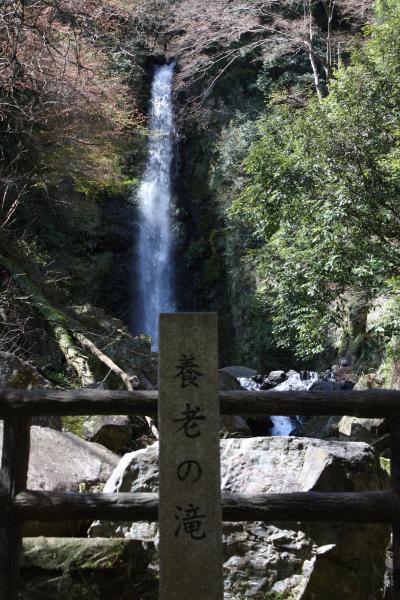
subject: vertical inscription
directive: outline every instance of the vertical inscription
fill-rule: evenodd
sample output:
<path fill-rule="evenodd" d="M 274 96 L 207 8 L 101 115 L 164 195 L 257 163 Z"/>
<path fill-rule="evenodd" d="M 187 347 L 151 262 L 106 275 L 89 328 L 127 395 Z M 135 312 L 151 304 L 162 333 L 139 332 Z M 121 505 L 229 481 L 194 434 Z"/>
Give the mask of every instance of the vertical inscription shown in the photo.
<path fill-rule="evenodd" d="M 220 479 L 219 411 L 217 316 L 211 313 L 160 314 L 159 368 L 160 490 L 159 517 L 160 529 L 160 600 L 223 600 L 222 560 L 222 525 Z"/>

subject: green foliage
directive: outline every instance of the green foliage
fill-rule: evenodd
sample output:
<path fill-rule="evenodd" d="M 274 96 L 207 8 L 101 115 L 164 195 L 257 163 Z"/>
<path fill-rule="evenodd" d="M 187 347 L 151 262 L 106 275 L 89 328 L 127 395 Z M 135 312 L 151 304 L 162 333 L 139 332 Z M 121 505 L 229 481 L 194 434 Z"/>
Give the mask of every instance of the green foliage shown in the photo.
<path fill-rule="evenodd" d="M 86 418 L 83 416 L 63 416 L 62 419 L 62 423 L 63 431 L 69 432 L 74 434 L 80 437 L 83 437 L 83 426 Z"/>
<path fill-rule="evenodd" d="M 270 591 L 272 592 L 267 592 L 255 597 L 255 600 L 259 599 L 260 600 L 293 600 L 293 598 L 291 594 L 286 592 L 274 592 Z"/>
<path fill-rule="evenodd" d="M 243 162 L 245 190 L 226 201 L 230 223 L 250 228 L 253 248 L 246 250 L 248 257 L 253 257 L 253 270 L 258 281 L 258 290 L 271 310 L 274 336 L 277 344 L 292 349 L 301 357 L 317 354 L 327 348 L 334 327 L 340 325 L 346 314 L 346 294 L 351 290 L 365 294 L 364 309 L 382 289 L 388 279 L 398 274 L 400 265 L 400 140 L 400 46 L 398 35 L 400 23 L 400 6 L 395 1 L 379 5 L 379 21 L 369 28 L 370 38 L 362 48 L 355 51 L 348 67 L 339 68 L 330 86 L 330 95 L 320 102 L 311 99 L 303 109 L 295 109 L 289 104 L 270 106 L 265 116 L 258 121 L 259 137 L 252 145 Z M 254 261 L 254 247 L 259 249 Z"/>
<path fill-rule="evenodd" d="M 391 471 L 391 461 L 389 458 L 385 458 L 381 456 L 380 458 L 379 456 L 380 466 L 390 477 Z"/>

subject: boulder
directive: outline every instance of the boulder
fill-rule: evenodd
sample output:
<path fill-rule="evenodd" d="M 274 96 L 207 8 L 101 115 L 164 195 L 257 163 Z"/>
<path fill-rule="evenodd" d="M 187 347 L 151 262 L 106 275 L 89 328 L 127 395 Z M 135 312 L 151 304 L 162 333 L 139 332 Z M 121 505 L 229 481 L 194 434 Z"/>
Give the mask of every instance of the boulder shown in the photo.
<path fill-rule="evenodd" d="M 267 377 L 263 381 L 259 389 L 266 390 L 271 389 L 282 383 L 287 380 L 288 377 L 284 370 L 278 370 L 274 371 L 271 371 Z"/>
<path fill-rule="evenodd" d="M 353 379 L 338 378 L 332 379 L 317 379 L 313 382 L 309 388 L 309 391 L 320 392 L 351 389 L 354 387 L 356 379 L 352 375 Z"/>
<path fill-rule="evenodd" d="M 246 523 L 225 523 L 224 528 L 224 544 L 225 600 L 242 600 L 246 598 L 266 598 L 274 594 L 298 600 L 322 599 L 327 600 L 377 600 L 383 579 L 386 547 L 389 539 L 389 528 L 383 525 L 370 525 L 331 523 L 280 523 L 250 522 Z M 274 437 L 268 438 L 228 439 L 221 441 L 222 492 L 254 494 L 300 491 L 352 491 L 381 489 L 385 484 L 388 476 L 380 469 L 371 447 L 366 444 L 353 442 L 346 443 L 294 437 Z M 104 488 L 108 492 L 124 491 L 141 492 L 156 491 L 158 486 L 157 443 L 147 448 L 124 456 Z M 157 529 L 156 524 L 97 522 L 90 527 L 90 535 L 99 536 L 125 537 L 153 544 L 156 557 Z"/>
<path fill-rule="evenodd" d="M 337 381 L 333 380 L 328 380 L 318 379 L 313 382 L 309 388 L 309 391 L 320 392 L 331 391 L 335 390 L 340 389 L 340 385 Z"/>
<path fill-rule="evenodd" d="M 0 351 L 0 388 L 27 389 L 25 390 L 42 389 L 50 389 L 52 386 L 49 381 L 45 379 L 33 365 L 21 359 L 12 353 Z M 61 430 L 61 418 L 56 416 L 41 416 L 39 417 L 34 417 L 32 421 L 34 424 Z"/>
<path fill-rule="evenodd" d="M 34 490 L 55 490 L 64 492 L 95 491 L 100 491 L 118 464 L 120 457 L 100 445 L 88 442 L 71 433 L 64 433 L 46 427 L 31 426 L 31 446 L 27 487 Z M 72 531 L 79 532 L 85 524 L 69 522 L 53 523 L 37 523 L 30 522 L 25 524 L 25 535 L 68 535 Z M 0 422 L 0 447 L 2 446 L 3 424 Z"/>
<path fill-rule="evenodd" d="M 306 418 L 303 423 L 296 427 L 294 435 L 303 437 L 323 439 L 332 438 L 339 438 L 338 425 L 341 417 L 335 416 L 326 417 L 324 416 L 314 416 L 316 417 Z"/>
<path fill-rule="evenodd" d="M 223 369 L 219 369 L 219 389 L 222 391 L 234 390 L 238 390 L 243 389 L 236 377 Z"/>
<path fill-rule="evenodd" d="M 355 390 L 365 390 L 370 389 L 379 388 L 383 387 L 384 382 L 382 377 L 380 377 L 377 372 L 374 372 L 361 375 L 354 387 Z"/>
<path fill-rule="evenodd" d="M 337 389 L 351 389 L 358 382 L 359 376 L 354 373 L 352 368 L 348 366 L 342 366 L 342 363 L 340 366 L 336 365 L 332 365 L 332 372 L 334 376 L 337 383 L 340 384 Z"/>
<path fill-rule="evenodd" d="M 114 416 L 95 415 L 87 418 L 83 424 L 83 436 L 86 440 L 100 444 L 114 452 L 121 452 L 126 448 L 131 440 L 132 434 L 132 425 L 129 417 L 124 415 Z"/>
<path fill-rule="evenodd" d="M 151 554 L 140 542 L 132 540 L 123 540 L 75 538 L 40 538 L 24 538 L 23 543 L 23 551 L 21 559 L 21 579 L 19 596 L 20 600 L 82 600 L 86 599 L 101 600 L 119 600 L 123 598 L 139 598 L 148 600 L 156 598 L 156 589 L 155 578 L 147 568 Z M 147 571 L 147 578 L 142 577 Z"/>
<path fill-rule="evenodd" d="M 226 373 L 232 376 L 237 379 L 240 378 L 251 378 L 257 376 L 257 371 L 253 369 L 241 366 L 228 366 L 220 369 L 220 373 Z"/>
<path fill-rule="evenodd" d="M 289 378 L 298 376 L 302 377 L 302 375 L 308 376 L 308 372 L 306 371 L 304 371 L 301 373 L 292 369 L 288 371 L 286 373 L 286 379 L 290 379 Z"/>
<path fill-rule="evenodd" d="M 350 437 L 356 441 L 363 441 L 369 443 L 385 434 L 389 433 L 389 419 L 369 418 L 361 418 L 350 416 L 343 416 L 339 422 L 338 429 L 340 434 Z"/>

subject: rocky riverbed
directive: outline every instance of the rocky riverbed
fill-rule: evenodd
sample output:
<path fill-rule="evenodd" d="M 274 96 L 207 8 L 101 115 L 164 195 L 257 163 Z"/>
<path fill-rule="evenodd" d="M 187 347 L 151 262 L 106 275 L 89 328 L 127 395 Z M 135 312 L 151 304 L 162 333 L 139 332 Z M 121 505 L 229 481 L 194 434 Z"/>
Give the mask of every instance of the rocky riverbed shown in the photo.
<path fill-rule="evenodd" d="M 284 598 L 296 600 L 337 600 L 378 600 L 389 597 L 388 579 L 384 580 L 390 531 L 384 525 L 357 525 L 342 523 L 247 522 L 243 523 L 225 523 L 223 532 L 225 600 Z M 315 418 L 301 423 L 294 417 L 290 422 L 292 435 L 273 435 L 277 424 L 264 417 L 265 435 L 254 435 L 255 422 L 247 422 L 241 416 L 222 422 L 221 459 L 222 491 L 228 493 L 262 494 L 272 492 L 313 491 L 354 491 L 383 489 L 388 486 L 387 459 L 387 421 L 346 417 L 334 419 Z M 26 523 L 25 534 L 31 536 L 24 541 L 21 598 L 72 600 L 86 598 L 105 600 L 129 597 L 145 600 L 157 599 L 158 566 L 157 561 L 158 525 L 149 523 L 66 522 L 56 524 Z M 158 492 L 157 444 L 144 445 L 141 449 L 121 455 L 121 450 L 135 430 L 127 418 L 115 417 L 105 422 L 84 425 L 81 434 L 111 446 L 112 450 L 65 431 L 39 425 L 32 428 L 32 448 L 28 479 L 30 489 L 75 491 L 138 492 Z M 228 367 L 220 371 L 221 389 L 239 389 L 243 384 L 272 389 L 311 389 L 326 385 L 355 384 L 353 374 L 342 366 L 341 381 L 338 374 L 321 377 L 315 374 L 275 371 L 262 378 L 244 367 Z M 22 373 L 30 378 L 30 387 L 46 387 L 50 385 L 28 364 L 5 355 L 1 372 L 5 384 L 20 383 Z"/>

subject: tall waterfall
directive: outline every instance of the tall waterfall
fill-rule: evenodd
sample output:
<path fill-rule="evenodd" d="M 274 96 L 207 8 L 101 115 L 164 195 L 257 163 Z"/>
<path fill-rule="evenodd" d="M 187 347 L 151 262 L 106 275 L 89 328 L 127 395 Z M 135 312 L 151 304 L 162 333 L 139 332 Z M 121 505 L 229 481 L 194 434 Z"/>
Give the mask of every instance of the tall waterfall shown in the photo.
<path fill-rule="evenodd" d="M 149 147 L 146 168 L 138 193 L 138 200 L 140 219 L 139 225 L 138 266 L 140 296 L 139 300 L 141 324 L 141 330 L 152 337 L 153 350 L 158 348 L 158 317 L 160 312 L 174 312 L 176 308 L 172 280 L 172 228 L 171 205 L 171 166 L 173 155 L 173 132 L 172 83 L 174 64 L 157 66 L 152 84 L 149 120 Z"/>

